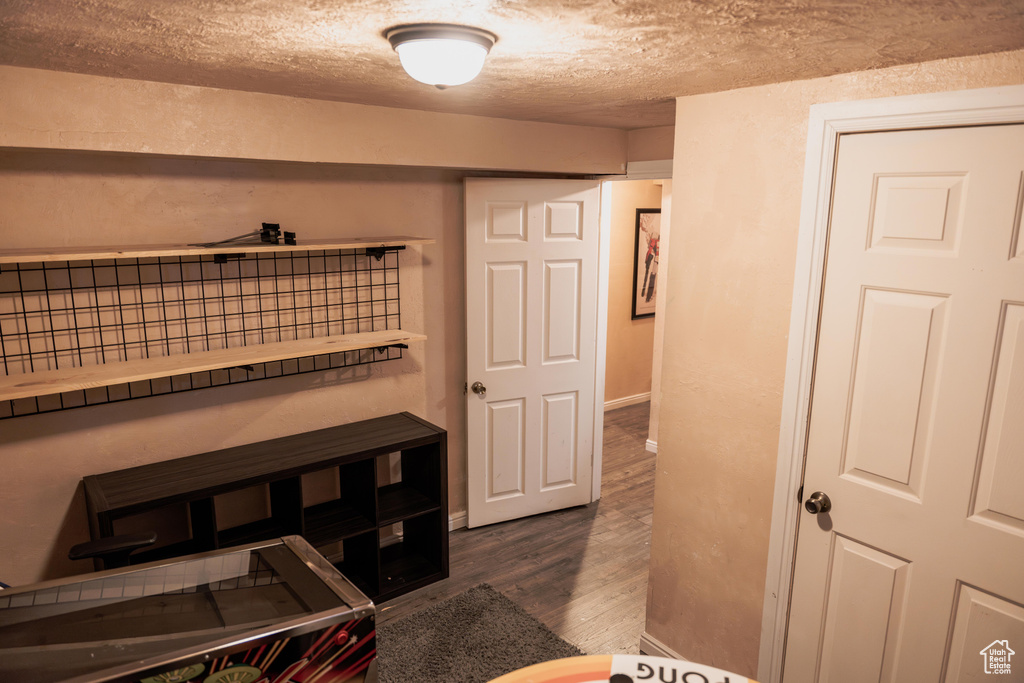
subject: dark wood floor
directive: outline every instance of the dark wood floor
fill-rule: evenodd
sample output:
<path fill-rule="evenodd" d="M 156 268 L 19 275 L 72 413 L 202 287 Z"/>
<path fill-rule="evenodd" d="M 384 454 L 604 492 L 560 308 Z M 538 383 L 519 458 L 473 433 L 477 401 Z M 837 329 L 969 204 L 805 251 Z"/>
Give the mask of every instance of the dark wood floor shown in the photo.
<path fill-rule="evenodd" d="M 602 488 L 602 500 L 589 505 L 475 529 L 459 529 L 450 534 L 450 578 L 377 606 L 379 625 L 486 582 L 587 654 L 636 653 L 644 627 L 655 458 L 645 450 L 648 427 L 649 402 L 605 412 Z"/>

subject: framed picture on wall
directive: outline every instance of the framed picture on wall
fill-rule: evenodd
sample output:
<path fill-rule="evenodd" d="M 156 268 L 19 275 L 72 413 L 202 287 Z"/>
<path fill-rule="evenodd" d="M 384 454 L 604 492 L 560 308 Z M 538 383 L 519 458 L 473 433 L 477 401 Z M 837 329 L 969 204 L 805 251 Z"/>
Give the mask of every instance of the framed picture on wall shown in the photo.
<path fill-rule="evenodd" d="M 644 318 L 654 316 L 658 284 L 658 266 L 659 262 L 661 209 L 651 209 L 637 208 L 636 213 L 636 230 L 633 269 L 632 319 Z"/>

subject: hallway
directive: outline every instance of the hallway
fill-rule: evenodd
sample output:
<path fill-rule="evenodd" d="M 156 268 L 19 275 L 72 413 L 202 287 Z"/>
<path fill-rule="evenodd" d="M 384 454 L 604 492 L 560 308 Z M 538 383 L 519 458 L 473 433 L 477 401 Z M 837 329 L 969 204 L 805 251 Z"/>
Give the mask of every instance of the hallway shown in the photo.
<path fill-rule="evenodd" d="M 379 624 L 414 612 L 481 583 L 487 583 L 523 607 L 553 631 L 588 654 L 636 653 L 644 626 L 654 482 L 655 456 L 645 450 L 648 428 L 649 402 L 612 410 L 605 414 L 602 497 L 597 503 L 480 528 L 457 530 L 450 535 L 450 578 L 377 606 Z"/>

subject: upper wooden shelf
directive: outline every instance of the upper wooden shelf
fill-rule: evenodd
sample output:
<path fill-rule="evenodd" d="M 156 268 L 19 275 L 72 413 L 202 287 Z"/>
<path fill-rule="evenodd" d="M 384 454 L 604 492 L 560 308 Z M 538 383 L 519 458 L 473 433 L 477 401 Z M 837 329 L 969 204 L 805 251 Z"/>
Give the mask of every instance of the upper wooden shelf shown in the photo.
<path fill-rule="evenodd" d="M 407 236 L 389 236 L 373 238 L 367 237 L 320 240 L 304 240 L 300 238 L 297 245 L 277 245 L 255 242 L 228 244 L 206 247 L 187 245 L 149 245 L 89 247 L 31 248 L 0 250 L 0 264 L 131 258 L 146 258 L 150 257 L 267 252 L 293 252 L 404 246 L 410 244 L 433 244 L 435 239 Z"/>
<path fill-rule="evenodd" d="M 13 375 L 0 376 L 0 400 L 12 400 L 36 397 L 197 372 L 228 368 L 243 365 L 314 356 L 425 340 L 426 336 L 399 330 L 387 330 L 265 344 L 167 356 Z"/>

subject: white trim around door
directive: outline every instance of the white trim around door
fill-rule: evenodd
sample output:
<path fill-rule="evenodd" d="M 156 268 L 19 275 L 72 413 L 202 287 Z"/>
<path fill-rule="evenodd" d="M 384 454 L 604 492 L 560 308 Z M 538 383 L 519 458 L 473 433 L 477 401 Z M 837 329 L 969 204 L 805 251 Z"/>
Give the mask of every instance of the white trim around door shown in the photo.
<path fill-rule="evenodd" d="M 643 161 L 627 162 L 626 173 L 622 179 L 628 180 L 649 179 L 660 180 L 672 178 L 672 159 L 667 159 L 663 160 Z"/>
<path fill-rule="evenodd" d="M 798 495 L 802 475 L 812 378 L 834 166 L 839 136 L 846 133 L 1024 122 L 1024 85 L 817 105 L 811 107 L 808 134 L 791 319 L 764 600 L 757 679 L 765 683 L 779 683 L 781 679 L 793 563 L 796 544 L 796 523 L 801 504 Z"/>
<path fill-rule="evenodd" d="M 591 502 L 599 500 L 601 495 L 601 476 L 603 465 L 603 433 L 605 408 L 603 398 L 605 393 L 606 371 L 610 259 L 611 225 L 611 189 L 609 185 L 611 181 L 605 180 L 600 183 L 600 221 L 598 293 L 596 344 L 595 393 L 593 429 L 593 469 Z"/>

